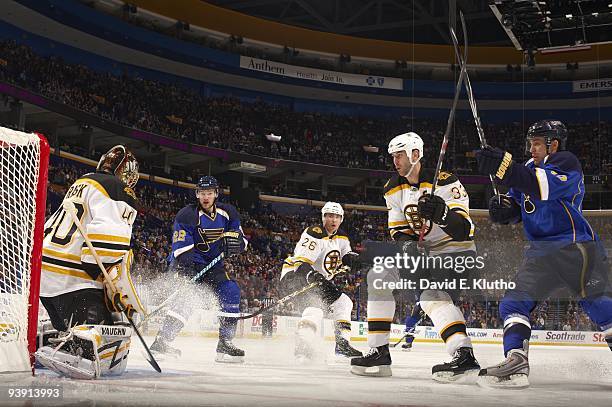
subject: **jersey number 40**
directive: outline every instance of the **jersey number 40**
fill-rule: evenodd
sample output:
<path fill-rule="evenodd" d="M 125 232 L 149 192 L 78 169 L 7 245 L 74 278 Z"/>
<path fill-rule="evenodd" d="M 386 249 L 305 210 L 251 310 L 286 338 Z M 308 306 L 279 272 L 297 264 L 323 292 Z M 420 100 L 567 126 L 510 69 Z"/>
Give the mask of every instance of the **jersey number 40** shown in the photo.
<path fill-rule="evenodd" d="M 77 227 L 72 218 L 61 206 L 52 216 L 49 222 L 49 226 L 44 229 L 44 239 L 50 234 L 52 234 L 51 242 L 60 246 L 64 246 L 71 242 L 73 236 L 77 229 Z M 82 218 L 85 211 L 84 205 L 78 202 L 74 202 L 74 205 L 77 211 L 77 218 L 82 221 Z M 62 236 L 57 232 L 61 230 L 63 231 L 67 230 L 67 232 Z"/>

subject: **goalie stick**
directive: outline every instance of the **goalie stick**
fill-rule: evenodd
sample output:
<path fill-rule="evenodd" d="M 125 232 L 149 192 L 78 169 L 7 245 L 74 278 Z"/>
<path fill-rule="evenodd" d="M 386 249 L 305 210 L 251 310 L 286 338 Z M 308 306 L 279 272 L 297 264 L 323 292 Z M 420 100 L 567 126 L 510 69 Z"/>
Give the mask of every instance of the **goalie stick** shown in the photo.
<path fill-rule="evenodd" d="M 109 275 L 96 251 L 88 237 L 78 217 L 76 208 L 73 202 L 68 200 L 63 200 L 63 206 L 64 210 L 69 213 L 79 232 L 82 236 L 85 242 L 101 271 L 105 279 L 106 283 L 114 294 L 118 292 L 117 289 Z M 161 368 L 151 353 L 151 352 L 134 322 L 128 315 L 125 309 L 123 312 L 140 340 L 147 354 L 147 360 L 152 367 L 158 372 L 161 373 Z"/>
<path fill-rule="evenodd" d="M 466 26 L 463 13 L 460 13 L 460 18 L 465 41 L 465 56 L 461 57 L 458 40 L 454 31 L 451 29 L 451 36 L 456 57 L 460 66 L 461 71 L 464 73 L 464 80 L 466 88 L 466 91 L 470 107 L 472 113 L 482 149 L 486 148 L 488 145 L 486 141 L 480 118 L 478 112 L 476 101 L 474 97 L 470 79 L 467 70 L 467 36 Z M 493 176 L 489 173 L 489 178 L 495 195 L 500 199 L 501 199 L 495 182 Z"/>
<path fill-rule="evenodd" d="M 451 128 L 454 121 L 454 118 L 466 71 L 461 68 L 458 80 L 456 84 L 454 97 L 452 106 L 448 116 L 447 125 L 443 138 L 432 184 L 431 195 L 433 196 L 435 191 L 444 159 L 449 140 Z M 462 21 L 462 25 L 464 41 L 464 53 L 463 62 L 467 61 L 467 53 L 468 47 L 467 34 L 462 13 L 460 10 L 460 16 Z M 419 245 L 422 245 L 423 240 L 426 228 L 424 222 L 419 235 Z M 456 35 L 454 29 L 450 27 L 451 36 L 456 40 Z"/>

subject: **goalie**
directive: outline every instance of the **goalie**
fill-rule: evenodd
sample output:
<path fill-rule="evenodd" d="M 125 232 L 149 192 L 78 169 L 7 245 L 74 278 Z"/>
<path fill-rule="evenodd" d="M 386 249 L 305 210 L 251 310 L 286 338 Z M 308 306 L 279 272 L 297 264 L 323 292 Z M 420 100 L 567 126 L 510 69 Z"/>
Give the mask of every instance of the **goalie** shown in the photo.
<path fill-rule="evenodd" d="M 135 194 L 133 190 L 139 178 L 137 159 L 125 146 L 117 145 L 102 156 L 94 173 L 85 174 L 68 189 L 63 201 L 71 201 L 91 243 L 118 291 L 113 295 L 92 253 L 69 213 L 61 206 L 45 224 L 44 233 L 40 298 L 57 333 L 56 337 L 49 339 L 48 344 L 39 348 L 35 355 L 39 363 L 61 375 L 79 379 L 94 379 L 104 375 L 120 375 L 125 371 L 132 329 L 128 324 L 121 322 L 119 312 L 126 312 L 130 317 L 135 312 L 145 312 L 131 281 L 130 272 L 132 257 L 130 246 L 133 224 L 137 215 Z"/>

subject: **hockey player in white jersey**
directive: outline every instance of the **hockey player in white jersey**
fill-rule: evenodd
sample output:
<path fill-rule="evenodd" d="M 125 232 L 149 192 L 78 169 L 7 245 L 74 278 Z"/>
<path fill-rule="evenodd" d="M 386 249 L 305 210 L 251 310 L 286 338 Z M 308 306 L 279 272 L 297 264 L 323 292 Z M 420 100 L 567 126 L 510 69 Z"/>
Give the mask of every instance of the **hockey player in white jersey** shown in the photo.
<path fill-rule="evenodd" d="M 135 312 L 145 312 L 132 283 L 130 273 L 132 258 L 130 247 L 133 224 L 137 216 L 136 197 L 133 189 L 139 179 L 138 164 L 133 154 L 121 144 L 112 148 L 100 159 L 95 173 L 86 174 L 77 180 L 68 190 L 63 200 L 72 202 L 94 248 L 118 291 L 113 295 L 110 291 L 92 252 L 88 247 L 69 214 L 61 206 L 45 224 L 43 248 L 40 300 L 48 313 L 54 329 L 58 331 L 58 336 L 36 352 L 37 362 L 64 376 L 82 379 L 91 379 L 106 375 L 121 375 L 125 369 L 130 346 L 131 327 L 119 321 L 120 315 L 114 313 L 125 312 L 130 316 Z"/>
<path fill-rule="evenodd" d="M 353 307 L 353 301 L 332 283 L 330 274 L 337 270 L 342 265 L 349 268 L 358 266 L 358 254 L 353 252 L 347 235 L 339 228 L 344 218 L 344 211 L 340 203 L 328 202 L 322 208 L 322 226 L 313 226 L 304 230 L 292 256 L 288 257 L 283 265 L 279 289 L 282 296 L 296 291 L 313 282 L 321 282 L 321 286 L 297 297 L 296 301 L 303 310 L 296 334 L 295 356 L 298 361 L 308 361 L 314 357 L 313 342 L 322 329 L 321 325 L 324 314 L 321 304 L 332 311 L 335 324 L 336 355 L 349 358 L 363 355 L 350 345 L 351 314 Z"/>
<path fill-rule="evenodd" d="M 388 152 L 392 155 L 397 174 L 388 181 L 384 188 L 384 194 L 388 209 L 388 226 L 392 238 L 396 241 L 418 242 L 422 227 L 425 228 L 422 245 L 431 257 L 475 256 L 475 246 L 473 240 L 474 227 L 469 215 L 469 198 L 463 186 L 455 175 L 441 171 L 435 195 L 431 196 L 434 170 L 422 169 L 420 161 L 423 157 L 423 140 L 414 132 L 398 135 L 389 143 Z M 434 380 L 442 382 L 456 381 L 469 374 L 477 375 L 479 366 L 473 355 L 471 340 L 467 335 L 465 321 L 461 312 L 454 304 L 448 292 L 430 289 L 420 291 L 419 303 L 424 312 L 430 317 L 445 343 L 447 352 L 453 357 L 451 362 L 432 366 L 432 376 Z M 351 359 L 351 373 L 369 376 L 391 376 L 391 356 L 389 352 L 389 341 L 390 329 L 395 310 L 395 301 L 392 290 L 376 289 L 375 280 L 381 278 L 393 281 L 405 278 L 398 268 L 387 268 L 384 276 L 373 271 L 368 272 L 368 344 L 372 349 L 364 357 Z M 442 280 L 455 270 L 424 269 L 429 278 Z M 412 256 L 417 256 L 416 243 L 404 244 L 404 248 L 411 248 Z"/>

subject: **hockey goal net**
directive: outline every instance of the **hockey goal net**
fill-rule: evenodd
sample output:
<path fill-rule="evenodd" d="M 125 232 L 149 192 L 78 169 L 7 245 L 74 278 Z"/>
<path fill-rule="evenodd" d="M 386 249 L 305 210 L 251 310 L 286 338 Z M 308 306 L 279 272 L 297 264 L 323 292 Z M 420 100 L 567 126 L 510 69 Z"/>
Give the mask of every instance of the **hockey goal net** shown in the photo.
<path fill-rule="evenodd" d="M 0 127 L 0 376 L 9 373 L 32 372 L 32 355 L 35 351 L 42 244 L 46 203 L 46 190 L 49 153 L 49 146 L 44 136 L 37 134 L 29 134 Z"/>

